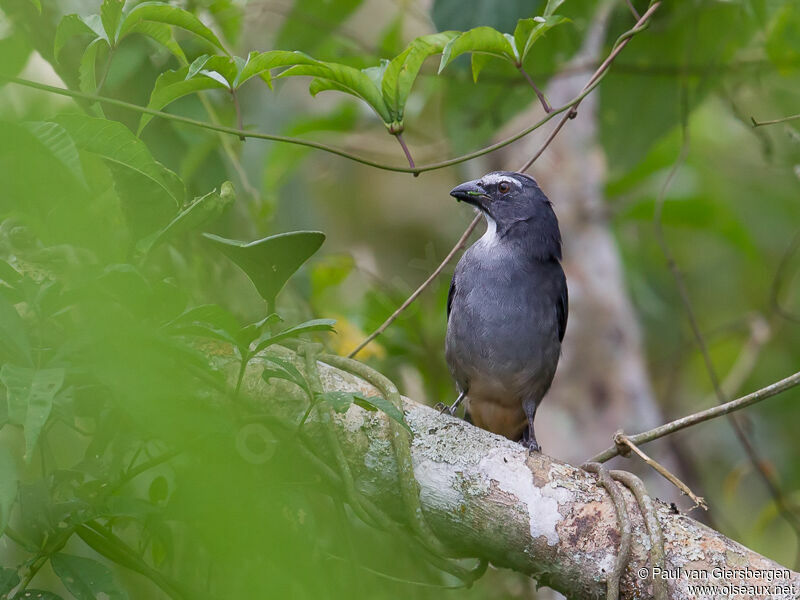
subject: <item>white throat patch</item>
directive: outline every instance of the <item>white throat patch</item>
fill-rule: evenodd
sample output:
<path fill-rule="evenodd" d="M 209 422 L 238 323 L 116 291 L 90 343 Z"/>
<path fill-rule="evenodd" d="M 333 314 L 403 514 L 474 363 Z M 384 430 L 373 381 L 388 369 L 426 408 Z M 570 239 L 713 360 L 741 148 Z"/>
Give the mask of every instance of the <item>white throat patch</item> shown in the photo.
<path fill-rule="evenodd" d="M 487 214 L 483 212 L 487 225 L 487 229 L 479 241 L 481 243 L 485 246 L 494 246 L 499 240 L 497 233 L 497 224 L 495 220 Z"/>

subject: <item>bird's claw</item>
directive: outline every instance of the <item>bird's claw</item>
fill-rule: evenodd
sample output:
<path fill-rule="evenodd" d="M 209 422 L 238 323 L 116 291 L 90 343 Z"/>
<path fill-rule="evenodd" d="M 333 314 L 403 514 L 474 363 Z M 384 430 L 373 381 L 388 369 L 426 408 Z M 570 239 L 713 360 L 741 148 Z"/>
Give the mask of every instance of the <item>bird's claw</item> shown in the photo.
<path fill-rule="evenodd" d="M 450 415 L 450 416 L 454 416 L 456 407 L 451 406 L 441 402 L 438 402 L 434 407 L 441 415 L 446 413 Z"/>

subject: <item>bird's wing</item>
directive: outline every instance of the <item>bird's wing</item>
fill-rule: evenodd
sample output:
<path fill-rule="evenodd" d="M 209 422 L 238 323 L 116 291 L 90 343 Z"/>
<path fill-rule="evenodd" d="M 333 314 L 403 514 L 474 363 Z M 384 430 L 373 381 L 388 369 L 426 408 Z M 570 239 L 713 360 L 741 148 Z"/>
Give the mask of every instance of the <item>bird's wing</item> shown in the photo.
<path fill-rule="evenodd" d="M 558 300 L 557 305 L 558 330 L 559 336 L 559 341 L 563 341 L 567 324 L 568 314 L 568 290 L 565 277 L 562 271 L 561 278 L 562 278 L 561 285 L 561 293 Z"/>
<path fill-rule="evenodd" d="M 451 281 L 448 294 L 447 305 L 447 317 L 449 321 L 450 311 L 451 313 L 452 304 L 456 289 L 455 278 L 455 274 Z"/>

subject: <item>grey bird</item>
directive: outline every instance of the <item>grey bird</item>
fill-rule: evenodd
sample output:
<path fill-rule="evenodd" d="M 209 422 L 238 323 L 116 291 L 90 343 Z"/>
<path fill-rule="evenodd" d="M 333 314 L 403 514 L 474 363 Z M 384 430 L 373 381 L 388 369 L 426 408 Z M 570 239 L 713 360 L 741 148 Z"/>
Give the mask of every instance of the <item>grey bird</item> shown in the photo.
<path fill-rule="evenodd" d="M 555 375 L 568 316 L 568 296 L 566 280 L 561 265 L 561 239 L 557 219 L 550 202 L 533 178 L 517 172 L 492 172 L 479 179 L 459 185 L 450 192 L 451 196 L 472 205 L 484 215 L 487 225 L 486 233 L 466 251 L 457 265 L 450 287 L 447 305 L 446 359 L 460 394 L 453 405 L 444 409 L 454 414 L 460 402 L 465 399 L 467 418 L 477 426 L 519 442 L 532 451 L 540 451 L 534 431 L 535 413 Z"/>

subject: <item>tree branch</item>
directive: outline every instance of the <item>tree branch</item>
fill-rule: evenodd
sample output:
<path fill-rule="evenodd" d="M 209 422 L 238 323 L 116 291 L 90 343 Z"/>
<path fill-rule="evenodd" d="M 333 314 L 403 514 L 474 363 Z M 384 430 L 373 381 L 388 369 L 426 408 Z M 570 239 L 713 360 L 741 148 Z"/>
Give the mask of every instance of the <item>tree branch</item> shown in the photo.
<path fill-rule="evenodd" d="M 692 426 L 748 407 L 796 386 L 800 384 L 800 371 L 792 375 L 749 394 L 728 402 L 675 420 L 671 422 L 641 433 L 627 437 L 633 444 L 640 445 Z M 620 454 L 616 446 L 612 446 L 591 458 L 592 462 L 604 462 Z"/>
<path fill-rule="evenodd" d="M 614 504 L 589 473 L 540 454 L 530 454 L 522 446 L 404 398 L 403 408 L 414 435 L 410 450 L 414 475 L 419 484 L 422 513 L 438 538 L 465 556 L 479 557 L 536 578 L 539 582 L 574 598 L 597 598 L 605 595 L 606 578 L 615 563 L 619 533 Z M 697 597 L 689 588 L 691 584 L 790 586 L 800 589 L 800 573 L 793 572 L 656 501 L 649 525 L 654 517 L 662 529 L 665 546 L 664 567 L 677 574 L 666 581 L 671 599 Z M 331 422 L 358 489 L 367 502 L 380 506 L 397 523 L 407 526 L 408 513 L 398 498 L 398 468 L 391 445 L 391 429 L 385 416 L 353 406 L 344 414 L 334 416 Z M 255 409 L 289 425 L 296 423 L 304 405 L 294 396 L 301 393 L 290 384 L 276 379 L 267 384 L 260 376 L 265 363 L 257 356 L 249 365 L 243 386 L 243 398 Z M 620 598 L 654 599 L 648 526 L 638 509 L 629 509 L 632 538 L 630 562 L 621 577 Z M 320 361 L 317 366 L 324 389 L 375 394 L 380 392 L 363 380 Z M 330 462 L 322 419 L 313 414 L 305 428 L 309 451 L 322 463 Z M 233 379 L 236 375 L 237 359 L 215 353 L 214 359 Z M 630 507 L 639 506 L 635 498 L 627 491 L 622 491 Z M 274 349 L 286 357 L 303 364 L 287 350 Z"/>

